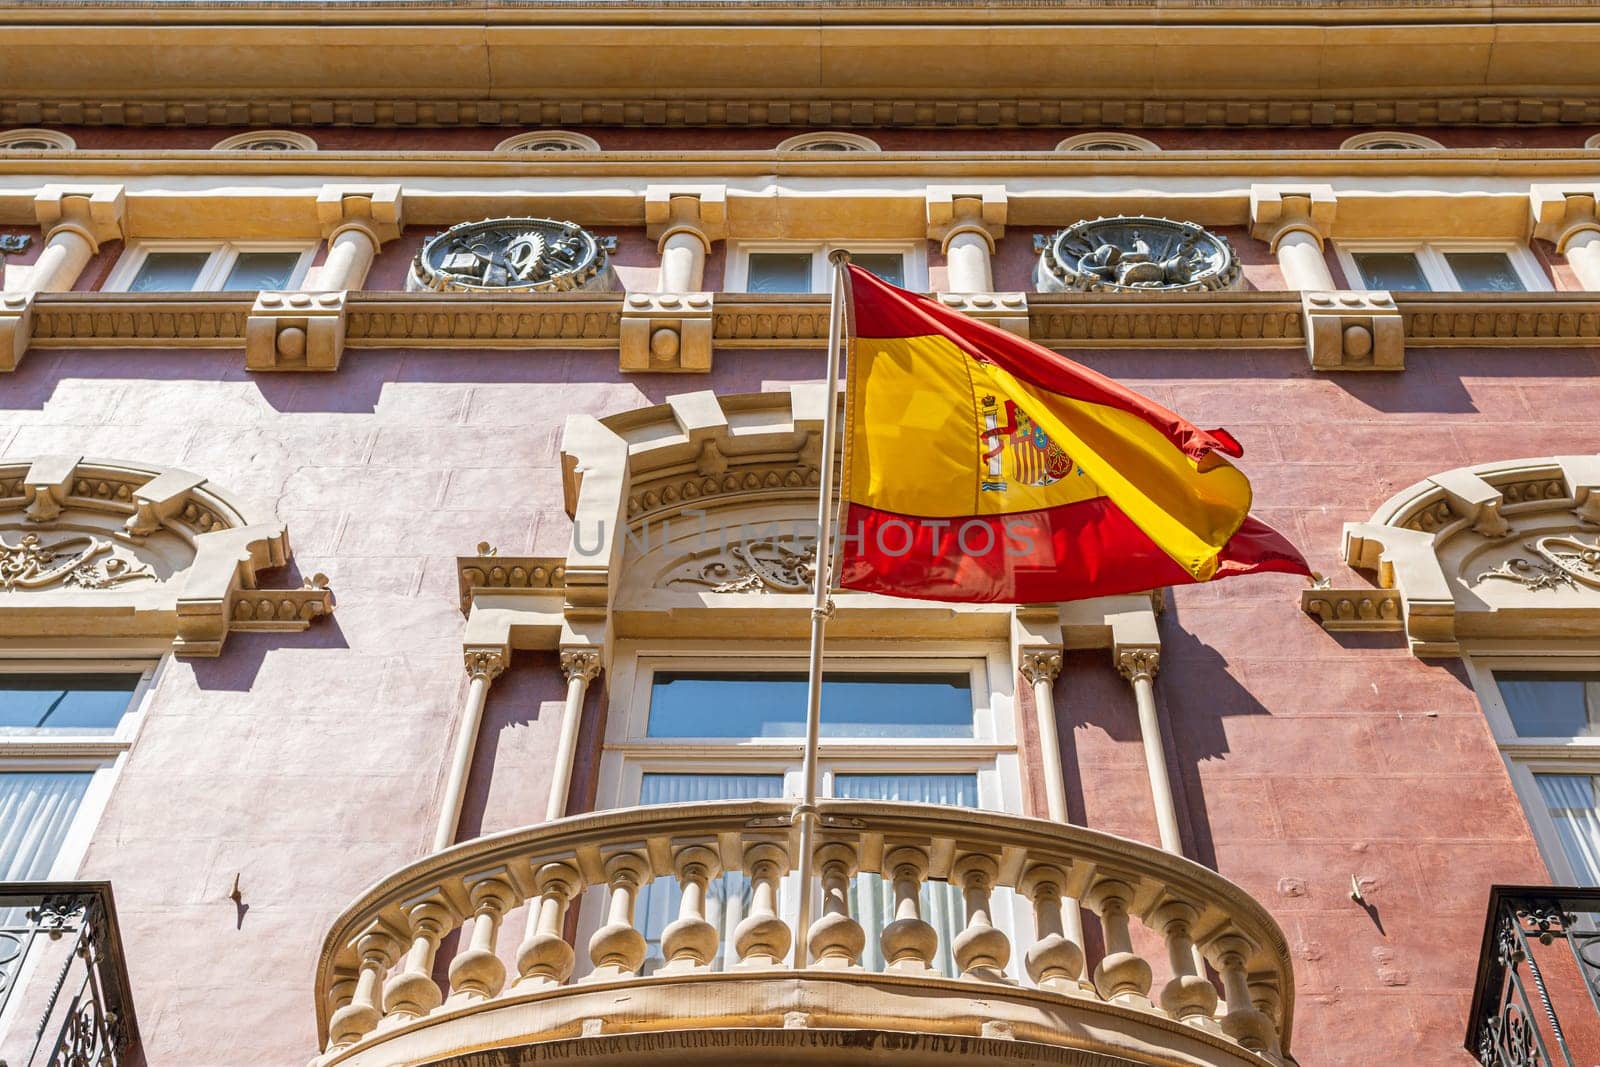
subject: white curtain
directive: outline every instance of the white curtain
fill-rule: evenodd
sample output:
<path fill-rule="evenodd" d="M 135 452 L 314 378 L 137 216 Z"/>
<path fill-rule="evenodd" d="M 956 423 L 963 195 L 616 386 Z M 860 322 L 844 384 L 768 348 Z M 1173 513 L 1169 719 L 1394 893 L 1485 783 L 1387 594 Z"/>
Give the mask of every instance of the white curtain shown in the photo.
<path fill-rule="evenodd" d="M 775 798 L 783 796 L 782 774 L 704 774 L 646 773 L 641 778 L 640 805 L 678 804 L 730 800 Z M 636 924 L 647 940 L 647 956 L 641 972 L 650 974 L 664 963 L 660 940 L 664 928 L 677 918 L 682 893 L 675 877 L 669 875 L 658 879 L 642 889 L 636 911 Z M 750 902 L 750 882 L 742 872 L 728 872 L 711 881 L 707 887 L 706 918 L 719 932 L 718 954 L 712 968 L 721 971 L 725 954 L 731 952 L 732 933 L 745 914 Z"/>
<path fill-rule="evenodd" d="M 90 772 L 0 772 L 0 881 L 42 880 L 47 878 L 92 778 Z"/>
<path fill-rule="evenodd" d="M 924 803 L 971 808 L 977 808 L 977 780 L 974 774 L 909 773 L 905 774 L 839 774 L 834 777 L 833 794 L 836 798 Z M 851 910 L 865 930 L 867 940 L 861 963 L 869 970 L 882 971 L 885 966 L 878 939 L 884 925 L 895 918 L 892 885 L 876 874 L 858 875 L 851 894 Z M 949 947 L 965 925 L 964 901 L 959 888 L 940 882 L 925 882 L 921 894 L 922 916 L 938 933 L 939 947 L 933 966 L 946 975 L 955 976 L 956 969 Z"/>
<path fill-rule="evenodd" d="M 1596 806 L 1596 778 L 1588 775 L 1534 774 L 1538 787 L 1555 825 L 1562 847 L 1579 882 L 1591 886 L 1600 886 L 1600 813 Z"/>

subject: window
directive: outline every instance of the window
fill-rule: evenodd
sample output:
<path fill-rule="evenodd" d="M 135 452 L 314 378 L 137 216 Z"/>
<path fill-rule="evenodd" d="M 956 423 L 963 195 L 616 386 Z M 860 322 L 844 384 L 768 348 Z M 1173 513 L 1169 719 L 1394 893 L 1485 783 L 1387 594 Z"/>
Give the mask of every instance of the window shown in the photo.
<path fill-rule="evenodd" d="M 75 140 L 67 134 L 45 129 L 28 129 L 24 128 L 0 132 L 0 150 L 31 151 L 71 150 L 76 148 Z"/>
<path fill-rule="evenodd" d="M 138 699 L 149 682 L 150 670 L 139 665 L 111 664 L 104 668 L 63 673 L 45 666 L 0 670 L 0 881 L 65 879 L 73 876 L 109 786 L 110 772 L 133 737 Z"/>
<path fill-rule="evenodd" d="M 1133 152 L 1138 151 L 1159 151 L 1159 146 L 1145 138 L 1130 134 L 1115 132 L 1096 132 L 1075 135 L 1064 139 L 1056 145 L 1056 151 L 1100 152 L 1111 151 Z"/>
<path fill-rule="evenodd" d="M 878 143 L 867 137 L 857 134 L 838 132 L 817 132 L 797 135 L 786 139 L 777 145 L 777 151 L 840 152 L 880 152 L 881 148 Z"/>
<path fill-rule="evenodd" d="M 1337 249 L 1350 285 L 1368 290 L 1510 292 L 1547 290 L 1550 285 L 1526 246 L 1509 242 L 1483 241 L 1419 242 L 1415 241 L 1341 242 Z"/>
<path fill-rule="evenodd" d="M 872 242 L 836 243 L 819 245 L 761 244 L 738 246 L 733 249 L 729 274 L 730 291 L 781 294 L 827 292 L 831 283 L 831 266 L 826 257 L 836 248 L 850 249 L 853 262 L 894 285 L 915 290 L 926 288 L 926 250 L 921 244 Z"/>
<path fill-rule="evenodd" d="M 144 292 L 248 292 L 293 288 L 305 278 L 315 248 L 302 243 L 262 242 L 145 242 L 130 249 L 118 263 L 104 287 L 109 291 Z"/>
<path fill-rule="evenodd" d="M 1549 656 L 1541 660 L 1469 659 L 1475 687 L 1554 881 L 1560 884 L 1600 886 L 1600 662 L 1588 659 L 1567 659 L 1568 669 L 1551 669 Z"/>
<path fill-rule="evenodd" d="M 308 135 L 291 131 L 277 130 L 266 130 L 237 134 L 224 139 L 213 146 L 213 150 L 224 151 L 255 151 L 270 152 L 293 151 L 315 151 L 318 147 L 317 142 Z"/>
<path fill-rule="evenodd" d="M 599 151 L 601 146 L 594 138 L 581 134 L 556 130 L 546 130 L 515 135 L 500 142 L 494 150 L 498 152 L 541 153 L 583 151 Z"/>
<path fill-rule="evenodd" d="M 757 666 L 729 671 L 728 656 L 638 655 L 620 648 L 612 691 L 633 693 L 627 714 L 613 717 L 602 762 L 600 806 L 695 803 L 720 800 L 794 798 L 801 794 L 806 679 L 803 656 L 762 658 Z M 841 657 L 828 665 L 823 690 L 819 793 L 837 798 L 925 803 L 1020 811 L 1017 758 L 1009 711 L 996 715 L 991 688 L 1010 684 L 1009 664 L 984 659 Z M 637 915 L 648 945 L 646 971 L 662 965 L 660 935 L 677 914 L 680 892 L 675 880 L 662 877 L 640 893 Z M 892 918 L 892 891 L 877 875 L 861 875 L 852 889 L 852 909 L 868 932 L 863 966 L 882 970 L 875 933 Z M 708 887 L 707 919 L 719 928 L 724 945 L 750 905 L 749 880 L 740 872 L 726 872 Z M 924 917 L 941 932 L 941 957 L 936 965 L 954 974 L 948 947 L 965 922 L 960 890 L 932 881 L 923 890 Z M 996 892 L 996 911 L 1010 925 L 1013 906 L 1009 893 Z M 793 875 L 782 890 L 783 906 L 791 912 L 798 906 Z"/>
<path fill-rule="evenodd" d="M 1393 131 L 1361 133 L 1346 139 L 1340 146 L 1342 150 L 1383 151 L 1416 150 L 1442 150 L 1444 146 L 1436 140 L 1415 134 Z"/>

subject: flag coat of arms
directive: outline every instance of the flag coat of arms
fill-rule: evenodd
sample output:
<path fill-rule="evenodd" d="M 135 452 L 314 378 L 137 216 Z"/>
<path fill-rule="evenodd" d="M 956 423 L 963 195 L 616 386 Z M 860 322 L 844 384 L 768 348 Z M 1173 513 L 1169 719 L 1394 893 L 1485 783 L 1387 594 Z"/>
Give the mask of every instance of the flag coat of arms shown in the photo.
<path fill-rule="evenodd" d="M 1243 455 L 1239 444 L 1224 430 L 1201 430 L 1160 405 L 1048 349 L 891 285 L 853 264 L 847 269 L 853 297 L 845 424 L 839 586 L 918 599 L 971 602 L 1051 602 L 1133 592 L 1263 571 L 1309 574 L 1307 564 L 1288 540 L 1249 514 L 1252 496 L 1247 478 L 1225 458 Z"/>

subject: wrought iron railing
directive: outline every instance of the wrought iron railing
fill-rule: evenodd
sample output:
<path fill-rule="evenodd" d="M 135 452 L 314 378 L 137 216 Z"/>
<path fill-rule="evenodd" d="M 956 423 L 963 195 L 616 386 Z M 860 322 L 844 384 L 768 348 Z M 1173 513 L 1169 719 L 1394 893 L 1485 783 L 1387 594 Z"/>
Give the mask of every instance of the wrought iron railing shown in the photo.
<path fill-rule="evenodd" d="M 1600 1062 L 1600 888 L 1497 886 L 1492 889 L 1465 1047 L 1486 1067 L 1589 1067 Z"/>
<path fill-rule="evenodd" d="M 110 885 L 103 882 L 0 882 L 0 1067 L 127 1067 L 137 1059 L 138 1033 Z"/>

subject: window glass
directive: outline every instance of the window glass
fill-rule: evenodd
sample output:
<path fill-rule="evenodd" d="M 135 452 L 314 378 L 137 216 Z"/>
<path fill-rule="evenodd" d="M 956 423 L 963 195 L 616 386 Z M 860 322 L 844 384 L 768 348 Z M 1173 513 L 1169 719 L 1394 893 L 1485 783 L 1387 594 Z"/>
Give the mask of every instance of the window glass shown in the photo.
<path fill-rule="evenodd" d="M 754 737 L 799 738 L 805 735 L 807 678 L 801 673 L 715 673 L 657 672 L 653 678 L 648 737 Z M 970 678 L 965 674 L 862 674 L 834 674 L 824 679 L 820 736 L 883 738 L 973 738 L 974 718 Z"/>
<path fill-rule="evenodd" d="M 1525 286 L 1513 266 L 1509 256 L 1500 252 L 1445 252 L 1444 257 L 1455 275 L 1459 288 L 1468 291 L 1516 292 L 1525 290 Z"/>
<path fill-rule="evenodd" d="M 192 290 L 210 258 L 211 252 L 198 251 L 194 252 L 151 252 L 145 258 L 137 274 L 127 289 L 131 292 L 164 292 Z"/>
<path fill-rule="evenodd" d="M 51 870 L 93 776 L 91 772 L 0 772 L 0 881 L 41 880 L 49 877 Z"/>
<path fill-rule="evenodd" d="M 1600 885 L 1600 814 L 1596 810 L 1596 777 L 1589 775 L 1555 774 L 1534 774 L 1542 798 L 1553 821 L 1563 850 L 1579 883 L 1590 886 Z"/>
<path fill-rule="evenodd" d="M 930 803 L 969 808 L 978 808 L 978 787 L 976 774 L 920 773 L 888 774 L 845 774 L 836 774 L 833 781 L 833 796 L 842 799 L 877 800 L 903 802 Z"/>
<path fill-rule="evenodd" d="M 644 805 L 657 805 L 743 799 L 769 799 L 783 796 L 783 774 L 647 773 L 642 774 L 639 804 Z"/>
<path fill-rule="evenodd" d="M 14 735 L 73 734 L 111 735 L 115 733 L 140 679 L 138 674 L 0 674 L 0 736 Z"/>
<path fill-rule="evenodd" d="M 757 252 L 749 254 L 747 285 L 747 291 L 753 293 L 806 293 L 811 291 L 812 254 L 808 252 Z"/>
<path fill-rule="evenodd" d="M 1407 252 L 1362 252 L 1353 254 L 1353 258 L 1365 284 L 1368 289 L 1398 291 L 1426 291 L 1431 289 L 1414 254 Z"/>
<path fill-rule="evenodd" d="M 904 255 L 900 253 L 852 253 L 852 262 L 894 286 L 905 287 L 904 271 Z"/>
<path fill-rule="evenodd" d="M 266 252 L 240 252 L 221 287 L 222 291 L 249 291 L 282 289 L 287 287 L 300 258 L 300 252 Z"/>
<path fill-rule="evenodd" d="M 1600 736 L 1600 676 L 1570 672 L 1496 672 L 1495 677 L 1516 733 L 1522 737 L 1565 737 Z"/>

